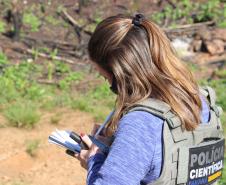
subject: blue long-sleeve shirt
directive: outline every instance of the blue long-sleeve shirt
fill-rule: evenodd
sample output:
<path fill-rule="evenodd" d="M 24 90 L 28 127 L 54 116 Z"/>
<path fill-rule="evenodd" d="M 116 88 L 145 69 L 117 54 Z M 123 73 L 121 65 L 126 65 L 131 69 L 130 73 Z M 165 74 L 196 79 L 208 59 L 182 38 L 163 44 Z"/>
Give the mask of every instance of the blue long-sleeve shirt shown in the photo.
<path fill-rule="evenodd" d="M 134 111 L 127 114 L 120 119 L 117 131 L 116 132 L 114 141 L 111 146 L 109 153 L 107 157 L 104 154 L 98 153 L 93 156 L 89 157 L 88 164 L 87 185 L 145 185 L 151 182 L 156 180 L 160 175 L 162 162 L 162 140 L 163 120 L 160 118 L 154 115 L 144 111 Z M 208 122 L 209 118 L 209 109 L 207 104 L 202 97 L 202 114 L 201 118 L 203 123 Z"/>

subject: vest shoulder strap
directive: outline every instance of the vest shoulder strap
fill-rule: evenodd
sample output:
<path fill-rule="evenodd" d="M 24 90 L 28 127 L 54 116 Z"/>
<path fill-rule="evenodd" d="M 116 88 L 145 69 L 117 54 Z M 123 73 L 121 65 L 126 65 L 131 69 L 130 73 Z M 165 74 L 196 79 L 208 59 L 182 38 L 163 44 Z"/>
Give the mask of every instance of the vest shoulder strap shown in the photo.
<path fill-rule="evenodd" d="M 216 94 L 213 88 L 209 86 L 202 86 L 201 88 L 200 86 L 200 91 L 208 100 L 210 104 L 210 106 L 211 106 L 215 105 L 216 101 Z"/>
<path fill-rule="evenodd" d="M 216 105 L 216 95 L 215 91 L 212 87 L 208 86 L 202 86 L 204 87 L 200 87 L 200 91 L 207 99 L 209 103 L 210 108 L 214 111 L 218 118 L 222 113 L 223 111 L 221 107 Z"/>
<path fill-rule="evenodd" d="M 170 105 L 160 100 L 152 98 L 149 98 L 139 102 L 134 105 L 126 112 L 123 114 L 126 114 L 133 111 L 144 111 L 148 112 L 165 120 L 171 129 L 176 128 L 180 126 L 181 126 L 181 122 L 178 116 L 173 113 L 173 112 Z M 199 87 L 201 94 L 202 94 L 208 99 L 210 106 L 210 107 L 216 114 L 219 117 L 222 112 L 222 111 L 221 107 L 215 105 L 216 101 L 216 96 L 215 92 L 212 87 L 207 86 L 203 86 L 205 87 Z"/>
<path fill-rule="evenodd" d="M 170 128 L 175 128 L 180 126 L 181 124 L 180 120 L 172 111 L 170 105 L 160 100 L 151 98 L 149 98 L 137 103 L 130 108 L 125 114 L 134 111 L 145 111 L 150 113 L 161 118 L 167 122 Z"/>

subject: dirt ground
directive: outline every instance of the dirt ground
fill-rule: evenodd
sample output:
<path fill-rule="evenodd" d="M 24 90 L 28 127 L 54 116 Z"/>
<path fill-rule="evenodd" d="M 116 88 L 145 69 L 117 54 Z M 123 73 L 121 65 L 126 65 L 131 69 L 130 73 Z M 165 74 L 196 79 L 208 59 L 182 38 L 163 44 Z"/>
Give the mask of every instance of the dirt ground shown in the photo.
<path fill-rule="evenodd" d="M 74 158 L 65 154 L 65 150 L 62 148 L 48 143 L 48 137 L 55 128 L 73 130 L 79 133 L 84 132 L 89 133 L 93 125 L 93 121 L 92 117 L 85 113 L 63 109 L 59 109 L 57 112 L 63 113 L 60 121 L 57 125 L 51 124 L 50 119 L 51 117 L 56 111 L 50 113 L 45 113 L 36 128 L 31 130 L 10 127 L 0 128 L 0 184 L 3 185 L 75 185 L 84 185 L 86 177 L 86 170 L 81 167 L 78 161 Z M 30 140 L 37 140 L 41 142 L 36 152 L 34 158 L 26 152 L 26 143 Z M 0 123 L 4 125 L 5 120 L 1 117 Z"/>

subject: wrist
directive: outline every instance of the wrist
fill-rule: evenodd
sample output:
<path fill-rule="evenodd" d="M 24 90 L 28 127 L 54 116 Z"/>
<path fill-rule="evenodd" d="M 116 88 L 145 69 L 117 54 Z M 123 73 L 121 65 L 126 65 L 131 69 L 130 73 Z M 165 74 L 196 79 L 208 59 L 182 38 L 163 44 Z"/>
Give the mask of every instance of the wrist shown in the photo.
<path fill-rule="evenodd" d="M 93 155 L 88 158 L 87 163 L 88 169 L 93 166 L 93 165 L 97 163 L 102 162 L 106 159 L 106 155 L 102 153 L 97 153 Z"/>

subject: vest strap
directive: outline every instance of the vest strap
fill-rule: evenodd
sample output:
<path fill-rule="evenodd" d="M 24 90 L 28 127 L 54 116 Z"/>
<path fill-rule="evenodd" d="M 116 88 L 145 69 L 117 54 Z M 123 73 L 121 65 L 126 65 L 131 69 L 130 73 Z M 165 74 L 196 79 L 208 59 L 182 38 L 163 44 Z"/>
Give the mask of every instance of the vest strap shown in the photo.
<path fill-rule="evenodd" d="M 215 113 L 218 116 L 216 117 L 220 117 L 220 115 L 221 115 L 223 111 L 221 107 L 216 105 L 215 102 L 216 104 L 216 94 L 214 90 L 214 89 L 209 86 L 205 86 L 201 88 L 200 87 L 200 91 L 209 101 L 210 105 L 210 109 L 212 109 Z"/>
<path fill-rule="evenodd" d="M 159 113 L 164 115 L 165 114 L 171 110 L 171 107 L 166 103 L 160 100 L 151 98 L 148 98 L 144 100 L 135 104 L 135 106 L 141 106 L 139 107 L 149 108 L 155 111 L 155 112 L 159 112 Z"/>
<path fill-rule="evenodd" d="M 179 150 L 179 156 L 178 165 L 178 169 L 177 184 L 183 184 L 187 182 L 188 169 L 189 163 L 189 151 L 188 147 L 181 147 Z"/>
<path fill-rule="evenodd" d="M 131 107 L 129 111 L 125 113 L 125 114 L 129 112 L 136 111 L 145 111 L 150 113 L 161 118 L 166 121 L 170 128 L 173 129 L 178 127 L 181 126 L 181 122 L 178 116 L 176 116 L 173 112 L 172 114 L 171 108 L 168 104 L 160 100 L 155 99 L 151 98 L 146 99 L 136 104 L 132 107 Z"/>
<path fill-rule="evenodd" d="M 206 98 L 207 97 L 208 98 L 210 105 L 210 106 L 214 106 L 216 102 L 216 94 L 214 90 L 212 90 L 214 89 L 209 86 L 205 86 L 204 85 L 203 90 L 207 92 L 203 94 L 207 94 Z"/>

